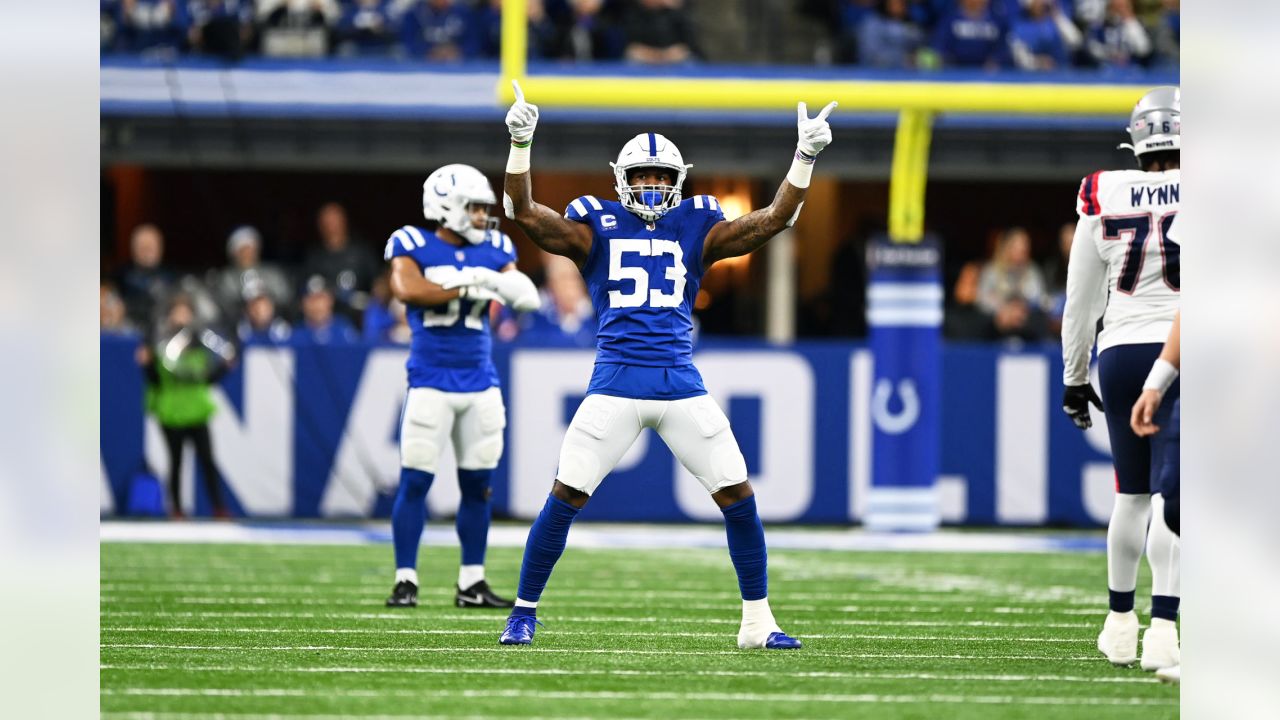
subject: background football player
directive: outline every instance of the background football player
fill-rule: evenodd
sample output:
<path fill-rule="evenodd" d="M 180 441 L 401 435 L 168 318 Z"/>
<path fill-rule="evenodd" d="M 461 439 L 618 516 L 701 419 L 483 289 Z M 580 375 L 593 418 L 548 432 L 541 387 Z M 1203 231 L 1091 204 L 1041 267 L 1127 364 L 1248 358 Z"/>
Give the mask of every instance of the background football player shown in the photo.
<path fill-rule="evenodd" d="M 790 171 L 770 206 L 727 222 L 714 196 L 682 198 L 681 187 L 689 167 L 674 143 L 658 133 L 643 133 L 626 142 L 613 165 L 618 201 L 583 196 L 572 201 L 563 215 L 532 200 L 528 161 L 538 113 L 515 84 L 516 101 L 506 118 L 512 142 L 505 183 L 504 203 L 507 212 L 541 249 L 573 259 L 582 273 L 599 316 L 596 364 L 585 399 L 575 414 L 563 442 L 554 486 L 527 539 L 516 604 L 499 641 L 504 644 L 530 644 L 535 630 L 537 604 L 553 568 L 564 549 L 570 525 L 595 490 L 646 426 L 654 429 L 692 475 L 703 484 L 724 515 L 729 552 L 738 577 L 743 606 L 738 645 L 743 648 L 799 648 L 801 643 L 780 631 L 767 602 L 766 542 L 744 460 L 725 413 L 707 393 L 692 360 L 692 305 L 704 273 L 717 260 L 747 254 L 796 221 L 806 193 L 816 156 L 832 139 L 827 117 L 837 103 L 830 103 L 811 119 L 803 102 L 798 105 L 799 142 Z"/>
<path fill-rule="evenodd" d="M 488 180 L 474 167 L 454 163 L 436 170 L 423 185 L 423 212 L 431 228 L 405 226 L 391 234 L 384 256 L 391 264 L 390 282 L 393 296 L 405 303 L 413 340 L 407 365 L 408 387 L 400 428 L 401 479 L 391 515 L 396 566 L 395 584 L 387 606 L 415 606 L 418 598 L 417 556 L 426 514 L 425 498 L 434 478 L 440 453 L 451 442 L 457 462 L 461 499 L 455 523 L 462 555 L 454 603 L 459 607 L 510 607 L 512 602 L 493 594 L 485 579 L 484 562 L 490 518 L 490 475 L 502 455 L 505 414 L 498 376 L 492 362 L 488 311 L 490 300 L 501 301 L 519 312 L 537 309 L 540 299 L 532 281 L 515 268 L 516 251 L 510 238 L 497 230 L 497 219 L 490 214 L 496 199 Z"/>
<path fill-rule="evenodd" d="M 1064 385 L 1063 409 L 1082 430 L 1091 427 L 1089 403 L 1104 410 L 1116 474 L 1117 493 L 1107 535 L 1109 611 L 1097 646 L 1113 664 L 1126 665 L 1136 661 L 1139 621 L 1133 609 L 1138 568 L 1145 543 L 1152 574 L 1152 621 L 1143 638 L 1141 666 L 1148 671 L 1175 665 L 1180 661 L 1176 623 L 1179 600 L 1178 550 L 1174 535 L 1165 522 L 1159 486 L 1163 437 L 1139 437 L 1129 426 L 1129 409 L 1133 406 L 1170 330 L 1179 303 L 1180 251 L 1169 235 L 1180 201 L 1180 90 L 1175 87 L 1159 87 L 1148 92 L 1133 109 L 1128 130 L 1140 170 L 1098 172 L 1084 178 L 1077 201 L 1079 220 L 1069 262 L 1063 327 Z M 1103 327 L 1097 338 L 1101 401 L 1089 383 L 1089 363 L 1099 317 Z M 1179 393 L 1176 380 L 1169 386 L 1161 413 L 1166 415 Z"/>

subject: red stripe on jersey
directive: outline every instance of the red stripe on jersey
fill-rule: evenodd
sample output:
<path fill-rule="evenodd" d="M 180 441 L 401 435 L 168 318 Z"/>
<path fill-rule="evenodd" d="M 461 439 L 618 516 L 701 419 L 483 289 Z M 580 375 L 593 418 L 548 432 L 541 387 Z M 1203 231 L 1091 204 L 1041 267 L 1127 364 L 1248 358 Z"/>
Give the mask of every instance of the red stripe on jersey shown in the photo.
<path fill-rule="evenodd" d="M 1099 192 L 1100 178 L 1101 170 L 1091 175 L 1088 179 L 1090 190 L 1088 200 L 1086 204 L 1086 211 L 1088 215 L 1098 215 L 1101 211 L 1100 203 L 1098 198 Z"/>

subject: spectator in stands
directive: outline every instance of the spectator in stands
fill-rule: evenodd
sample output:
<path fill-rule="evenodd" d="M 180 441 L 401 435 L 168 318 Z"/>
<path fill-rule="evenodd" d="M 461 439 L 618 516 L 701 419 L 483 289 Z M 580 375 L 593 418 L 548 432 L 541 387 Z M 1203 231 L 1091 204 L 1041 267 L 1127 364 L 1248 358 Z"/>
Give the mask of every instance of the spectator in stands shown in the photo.
<path fill-rule="evenodd" d="M 1136 15 L 1131 0 L 1109 0 L 1103 20 L 1087 28 L 1085 47 L 1093 62 L 1102 68 L 1119 68 L 1146 64 L 1150 59 L 1153 47 L 1148 33 Z"/>
<path fill-rule="evenodd" d="M 603 0 L 569 0 L 569 11 L 561 25 L 551 47 L 547 53 L 548 57 L 584 62 L 617 60 L 621 58 L 625 42 L 621 25 L 615 13 L 610 11 Z"/>
<path fill-rule="evenodd" d="M 915 66 L 917 53 L 923 42 L 924 35 L 922 29 L 909 18 L 907 0 L 878 0 L 874 12 L 865 17 L 858 30 L 858 50 L 859 64 L 882 69 L 907 69 Z"/>
<path fill-rule="evenodd" d="M 357 342 L 359 337 L 355 328 L 347 318 L 334 313 L 335 300 L 333 293 L 324 277 L 317 275 L 309 278 L 305 285 L 305 293 L 302 299 L 302 324 L 293 332 L 293 342 L 303 345 L 342 345 Z"/>
<path fill-rule="evenodd" d="M 250 297 L 264 293 L 270 296 L 275 307 L 286 307 L 292 298 L 292 288 L 284 272 L 274 265 L 261 261 L 261 237 L 256 228 L 249 226 L 240 226 L 231 233 L 227 240 L 226 249 L 230 264 L 219 271 L 211 271 L 209 284 L 225 318 L 240 317 L 243 303 Z"/>
<path fill-rule="evenodd" d="M 1082 37 L 1079 31 L 1063 11 L 1057 0 L 1023 0 L 1024 11 L 1013 23 L 1009 36 L 1010 52 L 1015 65 L 1022 70 L 1033 71 L 1045 71 L 1070 67 L 1070 57 L 1082 43 Z"/>
<path fill-rule="evenodd" d="M 367 291 L 382 268 L 368 248 L 350 234 L 345 208 L 336 202 L 330 202 L 321 207 L 317 215 L 317 226 L 322 245 L 310 253 L 304 265 L 303 277 L 318 275 L 324 278 L 344 310 L 363 311 Z"/>
<path fill-rule="evenodd" d="M 236 327 L 236 336 L 242 344 L 278 344 L 288 342 L 292 334 L 292 328 L 286 320 L 278 316 L 276 304 L 269 293 L 259 291 L 255 293 L 251 291 L 245 300 L 244 311 Z"/>
<path fill-rule="evenodd" d="M 1153 33 L 1156 51 L 1156 60 L 1157 64 L 1174 68 L 1178 68 L 1180 55 L 1180 0 L 1163 0 L 1162 7 Z"/>
<path fill-rule="evenodd" d="M 1043 303 L 1045 298 L 1044 281 L 1039 269 L 1032 261 L 1030 249 L 1030 237 L 1024 228 L 1014 227 L 1004 232 L 998 242 L 995 256 L 982 269 L 978 283 L 977 306 L 992 316 L 998 335 L 1002 337 L 1017 337 L 1027 340 L 1043 337 L 1044 325 Z"/>
<path fill-rule="evenodd" d="M 100 0 L 100 54 L 108 54 L 118 49 L 120 31 L 118 17 L 120 0 Z"/>
<path fill-rule="evenodd" d="M 154 224 L 146 223 L 135 228 L 130 239 L 131 261 L 116 272 L 115 284 L 124 300 L 128 319 L 139 328 L 150 327 L 157 304 L 167 296 L 176 281 L 174 272 L 162 264 L 164 245 L 163 234 Z"/>
<path fill-rule="evenodd" d="M 934 45 L 943 65 L 955 67 L 996 70 L 1003 64 L 1005 52 L 1005 28 L 990 7 L 990 0 L 958 0 L 957 6 L 941 18 L 935 32 Z"/>
<path fill-rule="evenodd" d="M 624 55 L 629 62 L 651 65 L 666 65 L 686 63 L 694 60 L 698 57 L 697 46 L 691 24 L 681 0 L 637 0 L 627 10 L 623 23 L 626 40 Z"/>
<path fill-rule="evenodd" d="M 328 54 L 331 32 L 342 14 L 336 0 L 257 0 L 257 18 L 261 28 L 261 49 L 263 55 L 279 57 L 323 57 Z"/>
<path fill-rule="evenodd" d="M 401 51 L 398 42 L 399 28 L 397 18 L 392 11 L 391 0 L 356 0 L 344 4 L 343 12 L 336 29 L 336 45 L 338 54 L 344 56 L 391 56 Z"/>
<path fill-rule="evenodd" d="M 396 323 L 392 305 L 394 301 L 391 291 L 388 272 L 383 272 L 375 278 L 372 284 L 369 300 L 364 309 L 361 325 L 363 338 L 369 342 L 379 342 L 387 339 L 389 331 Z"/>
<path fill-rule="evenodd" d="M 583 347 L 594 347 L 597 323 L 594 310 L 581 275 L 574 263 L 566 258 L 544 254 L 544 271 L 545 281 L 541 292 L 542 302 L 537 311 L 523 315 L 520 319 L 520 337 L 550 344 Z"/>
<path fill-rule="evenodd" d="M 1046 261 L 1044 274 L 1047 284 L 1047 292 L 1044 309 L 1047 317 L 1047 328 L 1054 337 L 1060 337 L 1062 317 L 1065 309 L 1067 267 L 1076 227 L 1076 222 L 1067 222 L 1060 227 L 1058 235 L 1058 254 Z"/>
<path fill-rule="evenodd" d="M 475 44 L 476 34 L 471 28 L 473 19 L 469 11 L 454 0 L 418 0 L 401 17 L 401 39 L 410 58 L 440 61 L 457 61 L 479 57 L 479 47 Z"/>
<path fill-rule="evenodd" d="M 253 0 L 189 0 L 189 12 L 188 41 L 193 50 L 229 60 L 239 60 L 251 46 L 253 39 Z"/>
<path fill-rule="evenodd" d="M 501 11 L 504 0 L 482 0 L 476 5 L 470 25 L 471 31 L 474 35 L 471 45 L 477 48 L 480 57 L 494 59 L 500 57 L 501 43 Z M 544 10 L 543 0 L 527 0 L 527 55 L 531 58 L 548 57 L 556 41 L 557 29 Z"/>
<path fill-rule="evenodd" d="M 953 339 L 978 341 L 995 339 L 996 334 L 992 316 L 978 305 L 979 281 L 982 271 L 981 263 L 970 261 L 962 266 L 957 276 L 950 299 L 945 308 L 944 323 L 944 336 Z"/>
<path fill-rule="evenodd" d="M 176 0 L 120 0 L 117 4 L 116 26 L 121 48 L 129 52 L 147 54 L 176 55 L 184 44 L 188 15 L 184 4 Z"/>
<path fill-rule="evenodd" d="M 112 284 L 108 282 L 100 282 L 100 332 L 105 335 L 131 335 L 137 333 L 137 328 L 127 317 L 125 305 L 123 301 Z"/>

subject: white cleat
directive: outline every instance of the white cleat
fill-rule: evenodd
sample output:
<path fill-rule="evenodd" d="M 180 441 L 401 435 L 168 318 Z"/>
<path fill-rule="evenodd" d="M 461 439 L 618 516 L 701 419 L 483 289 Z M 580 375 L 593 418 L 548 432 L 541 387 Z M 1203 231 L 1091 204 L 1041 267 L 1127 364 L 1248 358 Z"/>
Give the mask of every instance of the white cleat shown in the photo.
<path fill-rule="evenodd" d="M 1114 666 L 1129 666 L 1137 660 L 1137 651 L 1139 624 L 1138 618 L 1134 612 L 1117 613 L 1113 611 L 1108 614 L 1103 629 L 1098 638 L 1097 647 Z"/>
<path fill-rule="evenodd" d="M 1180 684 L 1180 665 L 1176 665 L 1169 667 L 1160 669 L 1155 672 L 1156 677 L 1161 681 L 1168 684 Z"/>
<path fill-rule="evenodd" d="M 1143 651 L 1140 665 L 1144 671 L 1155 671 L 1180 665 L 1180 652 L 1176 622 L 1158 618 L 1153 618 L 1150 627 L 1143 633 Z"/>

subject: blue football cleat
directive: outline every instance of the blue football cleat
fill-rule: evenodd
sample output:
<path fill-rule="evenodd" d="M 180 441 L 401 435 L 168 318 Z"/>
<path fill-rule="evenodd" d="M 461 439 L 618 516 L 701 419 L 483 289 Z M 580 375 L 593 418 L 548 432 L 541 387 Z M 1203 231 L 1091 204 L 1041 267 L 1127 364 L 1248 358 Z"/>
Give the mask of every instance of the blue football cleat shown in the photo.
<path fill-rule="evenodd" d="M 505 645 L 531 645 L 537 625 L 543 624 L 534 616 L 528 615 L 513 615 L 508 618 L 506 627 L 499 639 L 499 643 Z"/>
<path fill-rule="evenodd" d="M 787 635 L 780 631 L 771 633 L 766 640 L 764 646 L 765 649 L 800 649 L 802 646 L 802 642 Z"/>

